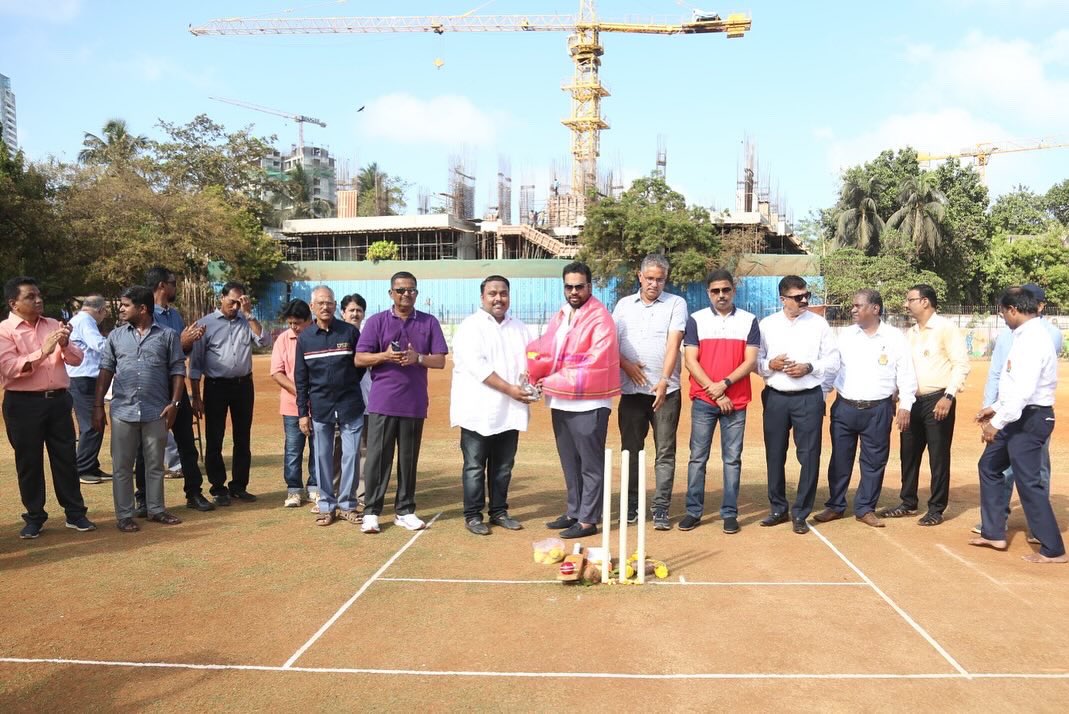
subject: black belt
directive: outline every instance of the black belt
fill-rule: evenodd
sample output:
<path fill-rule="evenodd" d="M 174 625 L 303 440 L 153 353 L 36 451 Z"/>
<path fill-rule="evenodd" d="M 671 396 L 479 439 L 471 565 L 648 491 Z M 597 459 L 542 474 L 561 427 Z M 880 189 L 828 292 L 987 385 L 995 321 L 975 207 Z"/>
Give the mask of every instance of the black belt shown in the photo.
<path fill-rule="evenodd" d="M 786 391 L 780 390 L 770 387 L 765 387 L 768 389 L 779 394 L 786 396 L 796 396 L 809 394 L 821 391 L 821 387 L 817 386 L 812 388 L 795 391 Z"/>
<path fill-rule="evenodd" d="M 207 377 L 204 379 L 208 382 L 224 384 L 239 384 L 251 381 L 253 376 L 251 372 L 250 374 L 244 376 L 227 378 L 211 377 Z"/>
<path fill-rule="evenodd" d="M 4 393 L 10 395 L 19 395 L 32 398 L 51 399 L 57 398 L 67 394 L 68 389 L 64 388 L 56 389 L 44 391 L 29 391 L 9 390 Z"/>
<path fill-rule="evenodd" d="M 876 406 L 881 405 L 889 401 L 892 397 L 887 397 L 876 400 L 853 400 L 840 395 L 837 399 L 859 410 L 866 410 Z"/>
<path fill-rule="evenodd" d="M 1053 405 L 1042 405 L 1030 404 L 1022 408 L 1022 412 L 1030 410 L 1047 409 L 1053 409 Z"/>

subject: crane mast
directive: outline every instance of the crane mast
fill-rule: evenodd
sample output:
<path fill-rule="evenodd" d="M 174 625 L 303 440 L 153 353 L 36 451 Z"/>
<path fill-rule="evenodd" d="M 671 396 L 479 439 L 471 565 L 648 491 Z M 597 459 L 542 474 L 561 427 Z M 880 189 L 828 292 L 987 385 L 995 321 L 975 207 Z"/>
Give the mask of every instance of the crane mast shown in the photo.
<path fill-rule="evenodd" d="M 597 187 L 597 160 L 600 153 L 600 132 L 610 127 L 601 114 L 601 100 L 610 94 L 601 83 L 599 72 L 604 49 L 599 37 L 602 32 L 667 35 L 722 33 L 729 38 L 741 37 L 752 28 L 750 16 L 740 13 L 729 14 L 725 20 L 714 14 L 696 14 L 691 22 L 673 24 L 635 21 L 602 21 L 596 15 L 596 0 L 579 0 L 578 15 L 483 15 L 431 16 L 286 18 L 228 18 L 212 20 L 203 25 L 188 28 L 193 35 L 237 35 L 241 36 L 299 34 L 395 33 L 498 32 L 570 32 L 568 48 L 574 67 L 572 80 L 561 87 L 571 96 L 571 113 L 562 123 L 570 130 L 572 162 L 570 195 L 561 197 L 573 216 L 584 216 L 587 197 Z"/>

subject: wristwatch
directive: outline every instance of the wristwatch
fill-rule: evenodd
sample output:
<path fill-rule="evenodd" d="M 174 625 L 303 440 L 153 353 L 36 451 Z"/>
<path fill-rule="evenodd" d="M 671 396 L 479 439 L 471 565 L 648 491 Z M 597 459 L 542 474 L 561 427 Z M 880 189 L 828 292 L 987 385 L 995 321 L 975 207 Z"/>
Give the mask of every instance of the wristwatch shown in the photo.
<path fill-rule="evenodd" d="M 424 358 L 424 354 L 417 354 L 417 362 L 419 365 L 423 365 Z"/>
<path fill-rule="evenodd" d="M 723 380 L 724 384 L 725 382 L 726 387 L 730 387 L 733 383 L 733 382 L 729 377 L 725 377 Z"/>
<path fill-rule="evenodd" d="M 948 393 L 944 393 L 943 398 L 953 401 L 955 400 L 955 395 L 951 393 L 947 392 Z"/>
<path fill-rule="evenodd" d="M 181 405 L 181 401 L 176 401 L 171 403 L 171 406 L 175 407 L 177 409 L 175 410 L 180 409 Z"/>

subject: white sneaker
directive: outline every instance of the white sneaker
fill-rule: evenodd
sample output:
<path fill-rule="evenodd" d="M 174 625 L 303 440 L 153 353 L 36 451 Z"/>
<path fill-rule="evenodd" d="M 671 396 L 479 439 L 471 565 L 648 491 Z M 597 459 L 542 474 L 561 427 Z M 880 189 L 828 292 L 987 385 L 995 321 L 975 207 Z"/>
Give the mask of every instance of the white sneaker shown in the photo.
<path fill-rule="evenodd" d="M 314 504 L 318 502 L 318 494 L 317 489 L 313 488 L 309 488 L 307 491 L 307 501 Z"/>
<path fill-rule="evenodd" d="M 285 500 L 284 505 L 285 508 L 298 508 L 301 504 L 301 498 L 300 494 L 295 492 L 288 494 Z"/>
<path fill-rule="evenodd" d="M 361 525 L 361 529 L 362 533 L 375 534 L 380 532 L 378 520 L 378 516 L 369 514 L 364 514 Z"/>
<path fill-rule="evenodd" d="M 425 528 L 425 522 L 413 513 L 395 516 L 394 525 L 399 526 L 411 531 L 417 531 Z"/>

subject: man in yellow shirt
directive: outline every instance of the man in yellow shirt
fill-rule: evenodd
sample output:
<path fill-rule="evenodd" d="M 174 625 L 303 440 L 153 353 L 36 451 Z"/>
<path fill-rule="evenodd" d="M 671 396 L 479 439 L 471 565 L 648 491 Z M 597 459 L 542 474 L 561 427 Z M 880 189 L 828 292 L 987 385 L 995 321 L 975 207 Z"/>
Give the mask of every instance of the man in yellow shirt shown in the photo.
<path fill-rule="evenodd" d="M 918 506 L 918 486 L 920 467 L 924 451 L 928 449 L 931 472 L 931 490 L 926 514 L 917 522 L 925 527 L 942 524 L 949 497 L 950 458 L 956 411 L 956 397 L 963 387 L 970 368 L 965 340 L 954 323 L 937 314 L 938 299 L 934 289 L 928 284 L 916 284 L 907 293 L 904 306 L 915 321 L 907 334 L 918 386 L 917 395 L 911 411 L 909 430 L 902 431 L 900 449 L 902 474 L 901 503 L 896 507 L 883 509 L 878 516 L 896 518 L 916 514 Z"/>

